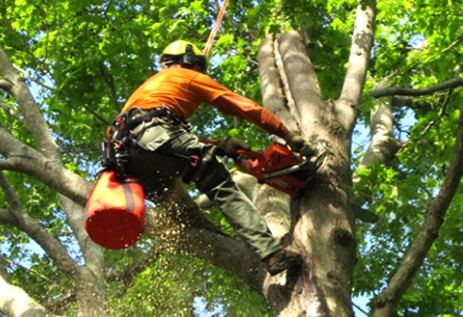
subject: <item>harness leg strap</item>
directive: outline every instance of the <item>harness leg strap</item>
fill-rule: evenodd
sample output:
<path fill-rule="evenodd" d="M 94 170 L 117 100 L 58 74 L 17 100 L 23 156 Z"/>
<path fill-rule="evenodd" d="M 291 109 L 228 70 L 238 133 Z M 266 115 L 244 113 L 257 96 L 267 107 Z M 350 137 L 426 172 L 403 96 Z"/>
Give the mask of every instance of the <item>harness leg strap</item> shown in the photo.
<path fill-rule="evenodd" d="M 183 174 L 183 180 L 185 183 L 196 182 L 200 181 L 204 176 L 206 171 L 209 164 L 214 158 L 217 148 L 216 146 L 206 146 L 201 149 L 200 155 L 190 155 L 190 163 L 187 167 L 186 170 Z"/>

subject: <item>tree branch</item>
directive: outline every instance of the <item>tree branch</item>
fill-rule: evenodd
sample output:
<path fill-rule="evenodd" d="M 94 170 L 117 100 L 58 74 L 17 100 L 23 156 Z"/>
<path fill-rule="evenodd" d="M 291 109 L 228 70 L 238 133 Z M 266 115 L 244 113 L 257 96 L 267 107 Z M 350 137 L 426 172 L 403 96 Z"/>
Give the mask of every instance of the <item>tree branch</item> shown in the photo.
<path fill-rule="evenodd" d="M 13 187 L 9 183 L 3 172 L 0 172 L 0 186 L 3 190 L 10 204 L 9 212 L 11 213 L 14 218 L 14 224 L 20 229 L 26 233 L 43 248 L 61 270 L 71 278 L 75 278 L 75 272 L 77 267 L 73 259 L 69 255 L 64 247 L 50 234 L 34 220 L 25 213 L 21 203 L 15 192 Z"/>
<path fill-rule="evenodd" d="M 350 133 L 353 129 L 355 125 L 360 100 L 362 93 L 364 87 L 370 53 L 373 44 L 374 34 L 374 26 L 376 15 L 376 0 L 370 0 L 368 1 L 359 1 L 352 40 L 352 45 L 351 52 L 349 57 L 348 66 L 340 97 L 336 104 L 337 117 L 345 129 Z M 363 6 L 365 2 L 369 3 L 364 9 Z"/>
<path fill-rule="evenodd" d="M 84 211 L 81 205 L 62 195 L 60 195 L 60 200 L 63 207 L 66 211 L 69 221 L 69 223 L 82 251 L 85 261 L 86 267 L 93 272 L 95 276 L 103 276 L 105 272 L 105 263 L 104 254 L 101 247 L 92 241 L 82 225 L 84 215 Z"/>
<path fill-rule="evenodd" d="M 16 111 L 11 107 L 4 102 L 0 100 L 0 108 L 4 110 L 10 115 L 14 118 L 21 122 L 21 123 L 25 124 L 24 116 Z"/>
<path fill-rule="evenodd" d="M 394 71 L 389 74 L 386 78 L 387 79 L 391 78 L 395 76 L 400 73 L 404 74 L 408 73 L 418 65 L 426 64 L 427 62 L 435 59 L 436 57 L 444 55 L 447 52 L 451 50 L 456 46 L 460 44 L 463 40 L 463 36 L 460 35 L 458 38 L 447 47 L 434 54 L 423 59 L 421 56 L 422 52 L 428 48 L 428 42 L 426 38 L 416 47 L 412 49 L 417 53 L 407 58 L 411 63 L 405 69 L 401 67 Z"/>
<path fill-rule="evenodd" d="M 32 81 L 41 86 L 53 92 L 54 88 L 45 84 L 39 80 L 33 77 L 25 70 L 15 65 L 13 65 L 14 68 L 25 75 L 28 78 Z"/>
<path fill-rule="evenodd" d="M 0 307 L 5 314 L 11 317 L 21 317 L 25 316 L 44 317 L 58 317 L 58 316 L 50 312 L 45 308 L 39 304 L 34 301 L 28 294 L 18 287 L 12 285 L 5 281 L 2 275 L 0 275 Z"/>
<path fill-rule="evenodd" d="M 64 168 L 61 163 L 48 159 L 38 152 L 30 147 L 17 140 L 8 133 L 4 129 L 0 128 L 0 153 L 6 157 L 6 160 L 0 161 L 0 169 L 11 170 L 29 175 L 39 180 L 51 188 L 79 204 L 85 206 L 89 195 L 93 187 L 91 183 L 85 180 L 81 177 Z"/>
<path fill-rule="evenodd" d="M 10 213 L 7 209 L 0 208 L 0 223 L 8 224 L 13 225 L 14 223 L 14 219 Z"/>
<path fill-rule="evenodd" d="M 265 220 L 269 228 L 274 236 L 282 240 L 282 245 L 287 243 L 283 237 L 289 238 L 288 234 L 291 229 L 290 202 L 290 196 L 267 185 L 257 185 L 253 197 L 253 203 L 260 214 Z"/>
<path fill-rule="evenodd" d="M 267 272 L 263 269 L 262 264 L 253 251 L 242 242 L 222 233 L 219 233 L 200 227 L 178 224 L 174 225 L 171 221 L 169 229 L 165 227 L 165 220 L 157 213 L 150 213 L 147 217 L 147 222 L 146 231 L 149 236 L 165 245 L 182 251 L 188 254 L 202 259 L 212 264 L 225 269 L 239 276 L 247 283 L 258 292 L 262 291 L 262 284 L 266 276 Z M 160 237 L 163 232 L 167 233 Z"/>
<path fill-rule="evenodd" d="M 7 260 L 4 256 L 0 254 L 0 278 L 3 278 L 7 283 L 11 283 L 11 281 L 8 275 L 8 273 L 6 269 L 7 264 Z"/>
<path fill-rule="evenodd" d="M 259 259 L 251 249 L 242 242 L 227 236 L 215 233 L 211 231 L 193 227 L 188 227 L 182 232 L 185 234 L 179 245 L 181 249 L 190 254 L 206 260 L 212 264 L 224 268 L 237 275 L 242 279 L 250 286 L 258 292 L 262 292 L 262 284 L 267 275 L 267 271 L 263 267 Z"/>
<path fill-rule="evenodd" d="M 9 92 L 11 89 L 11 83 L 8 81 L 4 79 L 0 79 L 0 88 L 6 91 L 7 92 Z"/>
<path fill-rule="evenodd" d="M 396 88 L 387 88 L 377 89 L 373 90 L 370 94 L 373 98 L 378 98 L 386 96 L 398 96 L 396 95 L 405 96 L 418 96 L 429 95 L 442 90 L 463 86 L 463 79 L 458 77 L 433 85 L 429 87 L 416 89 L 408 88 L 394 87 Z"/>
<path fill-rule="evenodd" d="M 420 267 L 433 243 L 438 238 L 440 228 L 443 222 L 449 206 L 457 190 L 463 176 L 463 137 L 463 107 L 462 109 L 456 136 L 456 143 L 448 174 L 446 176 L 443 184 L 436 198 L 428 207 L 426 211 L 426 216 L 422 227 L 420 231 L 406 254 L 402 263 L 384 291 L 378 296 L 375 302 L 376 309 L 374 315 L 376 317 L 394 316 L 398 302 L 411 283 L 414 276 Z"/>
<path fill-rule="evenodd" d="M 21 109 L 28 127 L 29 132 L 32 134 L 40 152 L 44 153 L 48 157 L 54 160 L 60 161 L 61 159 L 57 146 L 40 111 L 35 102 L 27 86 L 17 72 L 7 55 L 3 47 L 0 42 L 0 75 L 10 83 L 11 88 L 9 91 L 13 96 Z"/>
<path fill-rule="evenodd" d="M 219 227 L 209 221 L 184 189 L 180 181 L 177 181 L 173 187 L 163 199 L 155 203 L 166 212 L 150 212 L 146 214 L 146 224 L 145 233 L 154 239 L 171 248 L 175 248 L 205 260 L 212 264 L 226 269 L 238 275 L 258 291 L 262 290 L 260 286 L 266 274 L 259 259 L 250 248 L 246 246 L 244 242 L 235 239 L 222 232 Z"/>
<path fill-rule="evenodd" d="M 401 147 L 401 143 L 393 136 L 393 123 L 392 108 L 390 103 L 378 103 L 375 110 L 372 115 L 370 128 L 371 134 L 371 142 L 366 154 L 362 162 L 359 166 L 359 168 L 369 168 L 375 162 L 381 164 L 388 164 Z M 354 175 L 354 184 L 358 181 Z"/>
<path fill-rule="evenodd" d="M 284 67 L 284 71 L 288 79 L 288 83 L 292 98 L 294 99 L 296 109 L 294 111 L 300 119 L 300 125 L 301 132 L 310 131 L 309 127 L 313 127 L 313 125 L 323 114 L 323 102 L 319 85 L 318 79 L 310 59 L 307 54 L 305 47 L 299 34 L 294 30 L 288 33 L 280 35 L 278 39 L 279 43 L 279 51 Z"/>
<path fill-rule="evenodd" d="M 48 164 L 52 164 L 55 168 L 56 172 L 71 174 L 65 170 L 58 147 L 41 112 L 34 99 L 29 89 L 17 72 L 15 67 L 11 62 L 0 42 L 0 73 L 11 85 L 10 93 L 15 99 L 18 104 L 25 119 L 26 124 L 37 145 L 37 150 L 43 154 L 47 159 L 42 166 L 45 172 L 35 173 L 35 177 L 42 180 L 44 176 L 48 178 L 46 185 L 54 185 L 49 176 L 56 177 L 59 175 L 52 175 L 51 171 L 47 171 Z M 60 201 L 69 219 L 70 224 L 75 232 L 81 231 L 77 238 L 79 239 L 85 237 L 84 229 L 81 225 L 81 221 L 74 218 L 71 211 L 65 207 L 71 205 L 64 200 L 59 196 Z M 78 203 L 82 205 L 86 204 L 86 198 L 81 197 Z M 69 191 L 66 196 L 72 195 L 72 189 L 68 187 Z M 81 246 L 85 244 L 84 240 L 79 241 Z M 57 192 L 61 192 L 59 188 L 53 187 Z M 4 149 L 0 149 L 0 154 L 3 150 Z M 40 162 L 33 162 L 39 164 Z M 29 173 L 25 174 L 34 175 Z"/>
<path fill-rule="evenodd" d="M 261 80 L 261 88 L 263 99 L 263 103 L 265 107 L 274 114 L 291 130 L 296 130 L 298 129 L 296 121 L 291 116 L 287 104 L 287 99 L 283 90 L 282 83 L 276 62 L 274 46 L 275 41 L 272 35 L 267 35 L 265 40 L 259 50 L 258 56 L 259 64 L 259 76 Z"/>
<path fill-rule="evenodd" d="M 389 164 L 395 156 L 402 146 L 401 142 L 396 139 L 393 133 L 393 127 L 392 104 L 377 102 L 376 109 L 372 111 L 370 128 L 371 134 L 371 140 L 370 145 L 361 163 L 359 164 L 358 169 L 366 168 L 370 168 L 374 162 L 381 164 Z M 377 215 L 361 208 L 365 201 L 364 197 L 371 197 L 370 191 L 360 188 L 357 195 L 352 198 L 352 203 L 356 217 L 357 218 L 367 222 L 375 222 L 379 219 Z M 356 171 L 353 176 L 353 185 L 355 186 L 360 180 L 360 179 Z"/>

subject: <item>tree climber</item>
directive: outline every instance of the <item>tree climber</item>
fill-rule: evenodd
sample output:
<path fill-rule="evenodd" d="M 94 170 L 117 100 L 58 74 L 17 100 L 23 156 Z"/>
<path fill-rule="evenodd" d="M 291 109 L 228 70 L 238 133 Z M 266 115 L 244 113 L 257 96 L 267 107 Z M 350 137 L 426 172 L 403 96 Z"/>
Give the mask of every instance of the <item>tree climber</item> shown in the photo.
<path fill-rule="evenodd" d="M 217 206 L 237 233 L 257 254 L 271 275 L 277 274 L 300 262 L 302 258 L 297 253 L 282 247 L 279 240 L 272 235 L 264 219 L 259 215 L 251 201 L 242 193 L 232 179 L 228 170 L 217 155 L 220 151 L 227 154 L 235 153 L 240 149 L 249 150 L 249 146 L 243 141 L 230 137 L 223 140 L 207 142 L 190 133 L 187 119 L 194 114 L 202 103 L 212 105 L 225 115 L 231 115 L 248 121 L 268 132 L 284 139 L 292 150 L 306 156 L 314 155 L 315 151 L 301 136 L 288 130 L 278 118 L 251 100 L 229 90 L 206 75 L 207 63 L 206 58 L 194 44 L 181 40 L 172 43 L 165 48 L 160 59 L 162 70 L 143 83 L 129 98 L 112 127 L 110 137 L 114 142 L 127 148 L 127 172 L 139 179 L 145 190 L 160 192 L 167 189 L 173 178 L 181 176 L 184 182 L 191 182 Z M 125 142 L 128 138 L 133 141 Z"/>

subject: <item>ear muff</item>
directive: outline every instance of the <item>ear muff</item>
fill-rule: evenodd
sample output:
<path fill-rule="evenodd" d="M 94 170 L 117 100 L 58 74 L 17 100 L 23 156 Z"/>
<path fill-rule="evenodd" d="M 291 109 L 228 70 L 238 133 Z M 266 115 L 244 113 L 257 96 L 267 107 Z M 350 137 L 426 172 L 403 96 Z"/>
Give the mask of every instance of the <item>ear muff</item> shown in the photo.
<path fill-rule="evenodd" d="M 185 49 L 185 53 L 181 56 L 180 61 L 179 60 L 181 66 L 185 68 L 193 68 L 193 67 L 197 61 L 196 56 L 195 52 L 194 54 L 193 46 L 189 44 L 187 44 Z"/>

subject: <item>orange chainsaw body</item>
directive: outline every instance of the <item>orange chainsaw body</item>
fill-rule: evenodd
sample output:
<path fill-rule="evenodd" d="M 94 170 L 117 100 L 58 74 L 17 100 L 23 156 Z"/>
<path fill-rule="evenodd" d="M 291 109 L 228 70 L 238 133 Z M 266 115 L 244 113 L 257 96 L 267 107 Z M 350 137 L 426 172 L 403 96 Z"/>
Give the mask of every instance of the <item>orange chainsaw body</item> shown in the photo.
<path fill-rule="evenodd" d="M 274 141 L 266 150 L 255 152 L 242 150 L 238 151 L 239 157 L 234 159 L 235 166 L 257 178 L 259 183 L 264 183 L 281 191 L 288 194 L 293 197 L 297 197 L 302 189 L 306 189 L 307 183 L 304 174 L 305 166 L 307 161 L 302 159 L 291 151 L 286 145 Z"/>

